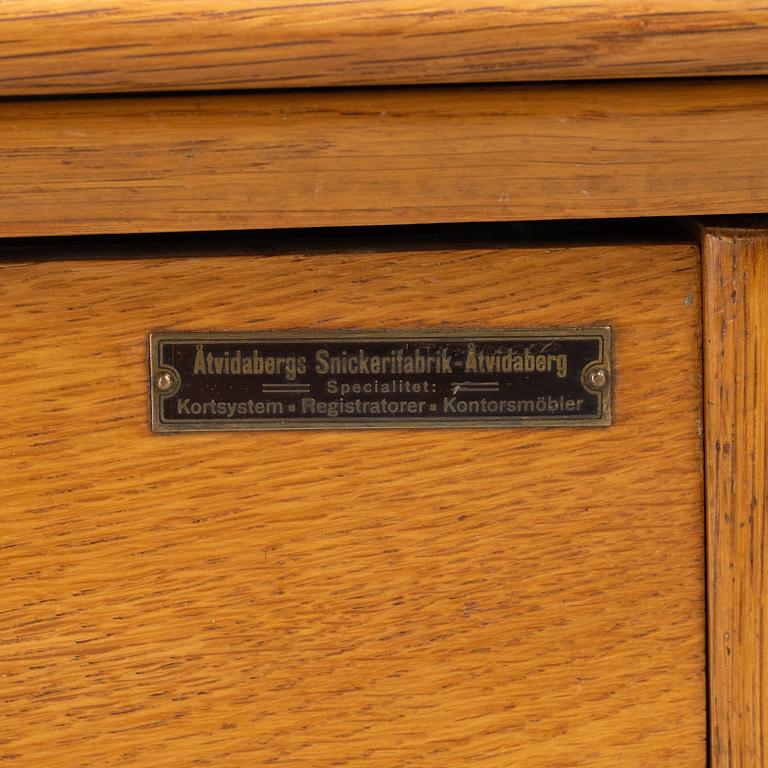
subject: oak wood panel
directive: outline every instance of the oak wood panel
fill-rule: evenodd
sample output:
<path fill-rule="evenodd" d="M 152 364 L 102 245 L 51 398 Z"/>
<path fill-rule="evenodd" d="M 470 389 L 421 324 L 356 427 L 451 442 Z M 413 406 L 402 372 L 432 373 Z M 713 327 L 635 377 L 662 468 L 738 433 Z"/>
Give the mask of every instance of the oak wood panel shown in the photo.
<path fill-rule="evenodd" d="M 0 510 L 4 587 L 0 592 L 1 756 L 20 766 L 176 766 L 183 765 L 408 766 L 704 768 L 706 761 L 704 580 L 700 362 L 699 249 L 686 244 L 533 248 L 477 247 L 316 254 L 306 251 L 260 257 L 253 247 L 231 256 L 0 262 L 0 347 L 5 357 L 0 389 L 4 418 Z M 148 432 L 146 338 L 150 328 L 212 329 L 499 327 L 609 323 L 615 332 L 615 424 L 607 429 L 437 430 L 159 435 Z"/>
<path fill-rule="evenodd" d="M 703 252 L 705 275 L 706 386 L 710 647 L 710 685 L 713 768 L 765 768 L 768 764 L 768 654 L 766 647 L 768 616 L 768 487 L 765 480 L 768 469 L 768 256 L 768 229 L 712 225 L 703 228 Z"/>
<path fill-rule="evenodd" d="M 391 91 L 260 94 L 201 97 L 0 102 L 0 236 L 295 227 L 749 212 L 768 211 L 768 89 L 761 79 L 705 83 L 604 84 Z"/>
<path fill-rule="evenodd" d="M 151 0 L 5 0 L 0 6 L 0 95 L 163 90 L 516 81 L 768 73 L 768 7 L 761 0 L 593 0 L 587 4 L 579 0 L 504 0 L 490 4 L 482 0 L 330 0 L 245 3 L 240 0 Z"/>

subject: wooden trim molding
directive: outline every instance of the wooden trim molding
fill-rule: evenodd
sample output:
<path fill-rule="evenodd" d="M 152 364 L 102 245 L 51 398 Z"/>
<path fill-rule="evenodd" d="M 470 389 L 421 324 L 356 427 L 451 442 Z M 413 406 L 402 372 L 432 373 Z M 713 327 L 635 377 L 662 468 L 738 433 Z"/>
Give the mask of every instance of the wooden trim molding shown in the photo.
<path fill-rule="evenodd" d="M 240 0 L 114 0 L 106 4 L 85 0 L 4 0 L 0 8 L 0 95 L 35 95 L 107 92 L 530 81 L 573 79 L 768 74 L 768 6 L 758 0 L 648 0 L 640 4 L 634 0 L 496 0 L 314 0 L 283 0 L 279 3 L 244 3 Z"/>
<path fill-rule="evenodd" d="M 293 92 L 203 96 L 9 101 L 0 103 L 0 236 L 154 232 L 619 217 L 759 213 L 768 210 L 768 89 L 761 79 L 618 84 L 610 83 L 475 87 L 450 89 Z"/>
<path fill-rule="evenodd" d="M 766 650 L 768 619 L 768 433 L 768 227 L 741 227 L 716 224 L 702 226 L 704 281 L 706 405 L 706 452 L 708 532 L 711 748 L 711 768 L 765 768 L 768 764 L 768 654 Z"/>

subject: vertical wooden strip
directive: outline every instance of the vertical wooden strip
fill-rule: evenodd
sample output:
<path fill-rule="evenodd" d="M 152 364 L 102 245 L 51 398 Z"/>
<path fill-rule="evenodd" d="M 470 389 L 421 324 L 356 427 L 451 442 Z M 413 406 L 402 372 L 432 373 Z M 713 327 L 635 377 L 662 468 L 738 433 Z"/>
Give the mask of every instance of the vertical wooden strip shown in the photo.
<path fill-rule="evenodd" d="M 717 226 L 703 228 L 706 401 L 707 426 L 708 562 L 709 566 L 711 754 L 713 768 L 755 768 L 768 766 L 765 738 L 768 713 L 768 657 L 765 650 L 768 603 L 766 500 L 768 382 L 768 228 L 730 228 Z"/>

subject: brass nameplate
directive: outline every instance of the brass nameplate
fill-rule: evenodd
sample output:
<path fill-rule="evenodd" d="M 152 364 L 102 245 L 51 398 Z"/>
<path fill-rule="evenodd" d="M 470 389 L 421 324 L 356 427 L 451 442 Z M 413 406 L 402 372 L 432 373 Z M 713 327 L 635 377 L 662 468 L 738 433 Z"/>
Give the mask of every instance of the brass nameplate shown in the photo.
<path fill-rule="evenodd" d="M 472 331 L 292 333 L 191 333 L 157 332 L 150 334 L 150 386 L 152 430 L 160 432 L 216 430 L 558 426 L 605 426 L 611 423 L 611 329 L 600 328 Z"/>

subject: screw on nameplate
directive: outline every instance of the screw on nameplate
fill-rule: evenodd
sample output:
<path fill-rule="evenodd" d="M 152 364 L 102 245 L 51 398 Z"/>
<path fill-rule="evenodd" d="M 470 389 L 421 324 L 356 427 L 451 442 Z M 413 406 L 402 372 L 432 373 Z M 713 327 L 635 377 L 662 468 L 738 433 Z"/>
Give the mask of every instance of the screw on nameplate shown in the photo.
<path fill-rule="evenodd" d="M 155 383 L 156 388 L 161 392 L 167 392 L 171 390 L 173 386 L 174 382 L 173 378 L 170 374 L 166 372 L 161 374 L 156 378 Z"/>
<path fill-rule="evenodd" d="M 587 378 L 589 385 L 594 389 L 599 390 L 604 388 L 608 382 L 608 372 L 603 368 L 597 368 L 590 371 Z"/>

